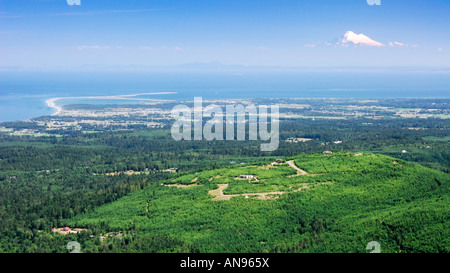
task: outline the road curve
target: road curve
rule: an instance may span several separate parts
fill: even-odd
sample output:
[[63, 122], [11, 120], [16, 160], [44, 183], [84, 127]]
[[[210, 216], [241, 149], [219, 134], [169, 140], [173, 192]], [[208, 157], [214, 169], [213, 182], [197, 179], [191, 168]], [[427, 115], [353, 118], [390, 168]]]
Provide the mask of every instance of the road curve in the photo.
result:
[[299, 172], [298, 175], [306, 175], [307, 173], [307, 172], [301, 169], [296, 166], [293, 160], [289, 161], [286, 162], [293, 168]]

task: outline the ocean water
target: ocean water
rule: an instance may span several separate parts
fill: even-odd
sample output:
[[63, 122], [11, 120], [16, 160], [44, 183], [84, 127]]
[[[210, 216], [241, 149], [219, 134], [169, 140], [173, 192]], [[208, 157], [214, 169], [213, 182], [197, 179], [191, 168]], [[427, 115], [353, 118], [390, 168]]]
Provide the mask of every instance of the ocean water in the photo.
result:
[[[176, 92], [176, 94], [150, 95], [145, 98], [176, 100], [192, 100], [196, 95], [207, 99], [258, 98], [442, 98], [450, 98], [450, 75], [445, 73], [348, 72], [287, 72], [283, 73], [257, 72], [230, 73], [226, 72], [202, 73], [108, 72], [110, 73], [90, 72], [0, 72], [0, 122], [7, 121], [24, 120], [44, 115], [51, 115], [55, 110], [47, 106], [46, 100], [57, 97], [105, 96], [157, 92]], [[76, 100], [58, 100], [57, 105], [80, 103], [131, 103], [128, 101], [105, 101], [80, 99]], [[140, 101], [131, 101], [135, 103]]]

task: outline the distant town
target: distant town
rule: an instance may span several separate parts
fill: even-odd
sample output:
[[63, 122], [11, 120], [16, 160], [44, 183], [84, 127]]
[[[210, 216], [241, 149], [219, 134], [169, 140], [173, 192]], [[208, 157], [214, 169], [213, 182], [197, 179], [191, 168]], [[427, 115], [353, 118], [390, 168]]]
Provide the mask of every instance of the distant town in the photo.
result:
[[[69, 134], [76, 132], [90, 133], [119, 130], [140, 130], [148, 128], [163, 128], [174, 121], [170, 111], [176, 103], [170, 102], [150, 102], [152, 103], [125, 105], [94, 105], [87, 104], [62, 106], [54, 115], [39, 117], [29, 120], [17, 122], [8, 122], [0, 123], [0, 133], [16, 136], [23, 136], [27, 135], [36, 137], [43, 136]], [[450, 115], [448, 100], [442, 99], [425, 99], [420, 100], [406, 99], [359, 100], [355, 99], [274, 99], [267, 100], [257, 99], [246, 99], [244, 100], [215, 100], [205, 101], [205, 105], [215, 104], [221, 107], [232, 104], [240, 103], [246, 105], [280, 105], [280, 120], [304, 119], [315, 120], [349, 120], [362, 117], [368, 121], [363, 124], [370, 126], [377, 120], [386, 119], [428, 119], [432, 118], [449, 119]], [[309, 138], [289, 138], [285, 141], [296, 143], [309, 141]], [[410, 130], [424, 130], [419, 127], [409, 127]], [[179, 103], [189, 104], [193, 107], [192, 102], [186, 101]], [[339, 140], [334, 143], [339, 145]]]

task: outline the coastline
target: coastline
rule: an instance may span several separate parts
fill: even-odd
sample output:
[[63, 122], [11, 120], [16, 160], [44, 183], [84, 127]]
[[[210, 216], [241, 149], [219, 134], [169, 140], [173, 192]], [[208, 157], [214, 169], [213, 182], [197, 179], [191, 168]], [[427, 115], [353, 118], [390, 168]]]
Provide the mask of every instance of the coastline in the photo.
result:
[[51, 115], [53, 116], [57, 115], [61, 113], [64, 107], [56, 105], [56, 102], [60, 100], [87, 99], [93, 99], [116, 100], [136, 100], [141, 101], [164, 102], [172, 102], [175, 100], [156, 99], [134, 98], [138, 96], [151, 95], [158, 95], [177, 94], [177, 92], [154, 92], [152, 93], [144, 93], [125, 95], [102, 96], [91, 96], [69, 97], [57, 97], [46, 100], [46, 105], [50, 108], [57, 110]]
[[57, 115], [62, 111], [62, 107], [61, 106], [57, 106], [55, 102], [61, 99], [62, 98], [54, 98], [46, 100], [46, 102], [47, 106], [51, 108], [56, 109], [56, 112], [52, 114], [52, 116]]

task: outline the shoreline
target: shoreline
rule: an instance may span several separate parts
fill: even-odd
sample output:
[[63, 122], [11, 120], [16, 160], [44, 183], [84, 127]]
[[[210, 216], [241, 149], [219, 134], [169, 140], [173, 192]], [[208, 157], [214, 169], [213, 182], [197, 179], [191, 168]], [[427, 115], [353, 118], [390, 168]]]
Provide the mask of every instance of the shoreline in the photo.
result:
[[51, 115], [53, 116], [57, 115], [61, 113], [64, 107], [56, 105], [56, 102], [60, 100], [87, 99], [93, 99], [116, 100], [135, 100], [142, 101], [165, 102], [173, 102], [174, 100], [157, 99], [135, 98], [134, 97], [146, 95], [158, 95], [177, 94], [177, 92], [155, 92], [153, 93], [144, 93], [125, 95], [102, 96], [91, 96], [69, 97], [57, 97], [46, 100], [46, 104], [48, 107], [57, 110]]
[[51, 108], [56, 109], [56, 112], [52, 114], [52, 116], [57, 115], [62, 111], [62, 107], [61, 106], [57, 106], [55, 102], [61, 99], [62, 98], [54, 98], [46, 100], [46, 102], [47, 106]]

